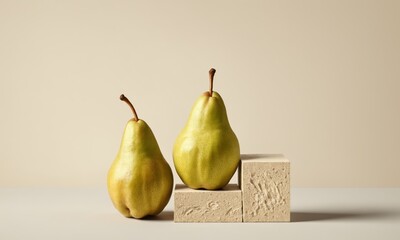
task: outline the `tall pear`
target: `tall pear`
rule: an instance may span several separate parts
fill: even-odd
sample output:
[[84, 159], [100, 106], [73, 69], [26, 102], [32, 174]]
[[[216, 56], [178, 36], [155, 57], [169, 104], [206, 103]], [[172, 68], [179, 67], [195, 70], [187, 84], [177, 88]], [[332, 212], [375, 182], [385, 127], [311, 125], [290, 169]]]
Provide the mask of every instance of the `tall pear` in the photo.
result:
[[224, 103], [221, 97], [217, 92], [213, 91], [213, 81], [216, 70], [212, 68], [209, 72], [210, 87], [209, 91], [203, 93], [197, 100], [192, 108], [188, 121], [176, 140], [173, 150], [173, 158], [175, 167], [178, 174], [184, 183], [189, 187], [195, 189], [201, 188], [211, 190], [223, 188], [229, 181], [237, 168], [240, 158], [240, 150], [238, 140], [229, 123]]
[[159, 214], [164, 208], [168, 202], [172, 193], [173, 181], [173, 175], [170, 167], [164, 158], [154, 135], [152, 131], [145, 121], [139, 119], [133, 106], [129, 100], [123, 94], [119, 97], [129, 105], [134, 116], [126, 125], [119, 151], [108, 173], [108, 191], [115, 208], [122, 214], [127, 217], [142, 218], [146, 216]]

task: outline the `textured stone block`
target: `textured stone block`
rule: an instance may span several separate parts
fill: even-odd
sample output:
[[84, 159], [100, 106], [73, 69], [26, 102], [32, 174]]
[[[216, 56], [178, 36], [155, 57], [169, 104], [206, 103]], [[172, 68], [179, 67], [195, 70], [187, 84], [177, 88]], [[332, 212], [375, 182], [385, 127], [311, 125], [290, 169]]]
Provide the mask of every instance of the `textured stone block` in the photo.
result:
[[290, 221], [290, 163], [283, 155], [273, 154], [254, 154], [244, 155], [240, 155], [242, 159], [239, 170], [239, 182], [243, 197], [243, 222], [275, 222]]
[[237, 184], [229, 184], [221, 190], [193, 190], [181, 184], [177, 184], [175, 188], [174, 195], [175, 206], [174, 217], [174, 222], [242, 222], [242, 194]]

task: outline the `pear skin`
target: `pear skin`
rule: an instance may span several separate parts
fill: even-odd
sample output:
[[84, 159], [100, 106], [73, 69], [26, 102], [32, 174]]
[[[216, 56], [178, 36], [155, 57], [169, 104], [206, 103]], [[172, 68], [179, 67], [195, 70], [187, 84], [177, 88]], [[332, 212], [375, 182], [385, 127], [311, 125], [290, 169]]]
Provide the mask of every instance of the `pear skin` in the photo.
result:
[[212, 90], [215, 70], [211, 68], [210, 73], [210, 91], [203, 93], [197, 100], [192, 108], [189, 118], [185, 126], [177, 138], [174, 145], [173, 154], [174, 165], [179, 176], [188, 187], [195, 189], [206, 189], [213, 190], [220, 189], [226, 185], [232, 177], [236, 170], [240, 160], [240, 148], [238, 140], [229, 123], [224, 102], [219, 94]]
[[121, 94], [121, 100], [126, 102], [130, 105], [135, 117], [128, 121], [125, 128], [119, 151], [108, 173], [107, 184], [108, 182], [108, 191], [111, 199], [116, 209], [123, 215], [127, 217], [142, 218], [159, 214], [166, 206], [171, 196], [173, 185], [173, 175], [170, 167], [164, 158], [154, 135], [152, 131], [145, 121], [138, 119], [136, 112], [132, 105], [126, 97]]

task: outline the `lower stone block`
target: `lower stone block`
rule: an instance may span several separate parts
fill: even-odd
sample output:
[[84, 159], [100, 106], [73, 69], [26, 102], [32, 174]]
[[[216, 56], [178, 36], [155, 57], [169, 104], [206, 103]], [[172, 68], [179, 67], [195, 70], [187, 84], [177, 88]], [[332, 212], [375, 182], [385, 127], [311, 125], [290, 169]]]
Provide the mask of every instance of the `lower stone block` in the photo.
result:
[[240, 166], [239, 173], [239, 182], [241, 186], [243, 197], [243, 222], [275, 222], [290, 221], [290, 163], [283, 155], [265, 154], [250, 154], [241, 156], [242, 160]]
[[177, 184], [175, 188], [174, 195], [175, 206], [174, 219], [175, 222], [242, 222], [242, 194], [237, 184], [229, 184], [221, 190], [194, 190], [189, 188], [182, 184]]

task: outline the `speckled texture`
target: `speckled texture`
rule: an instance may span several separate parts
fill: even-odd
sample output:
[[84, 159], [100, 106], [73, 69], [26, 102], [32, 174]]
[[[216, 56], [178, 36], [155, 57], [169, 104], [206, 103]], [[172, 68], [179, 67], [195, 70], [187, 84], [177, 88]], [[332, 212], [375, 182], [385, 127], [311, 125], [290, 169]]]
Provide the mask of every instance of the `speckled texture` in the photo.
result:
[[181, 184], [177, 184], [174, 193], [175, 206], [174, 219], [175, 222], [242, 222], [242, 194], [237, 184], [229, 184], [221, 190], [193, 190]]
[[241, 174], [239, 175], [243, 196], [243, 222], [275, 222], [290, 221], [290, 163], [283, 155], [261, 154], [256, 155], [242, 155], [242, 158], [240, 170]]

